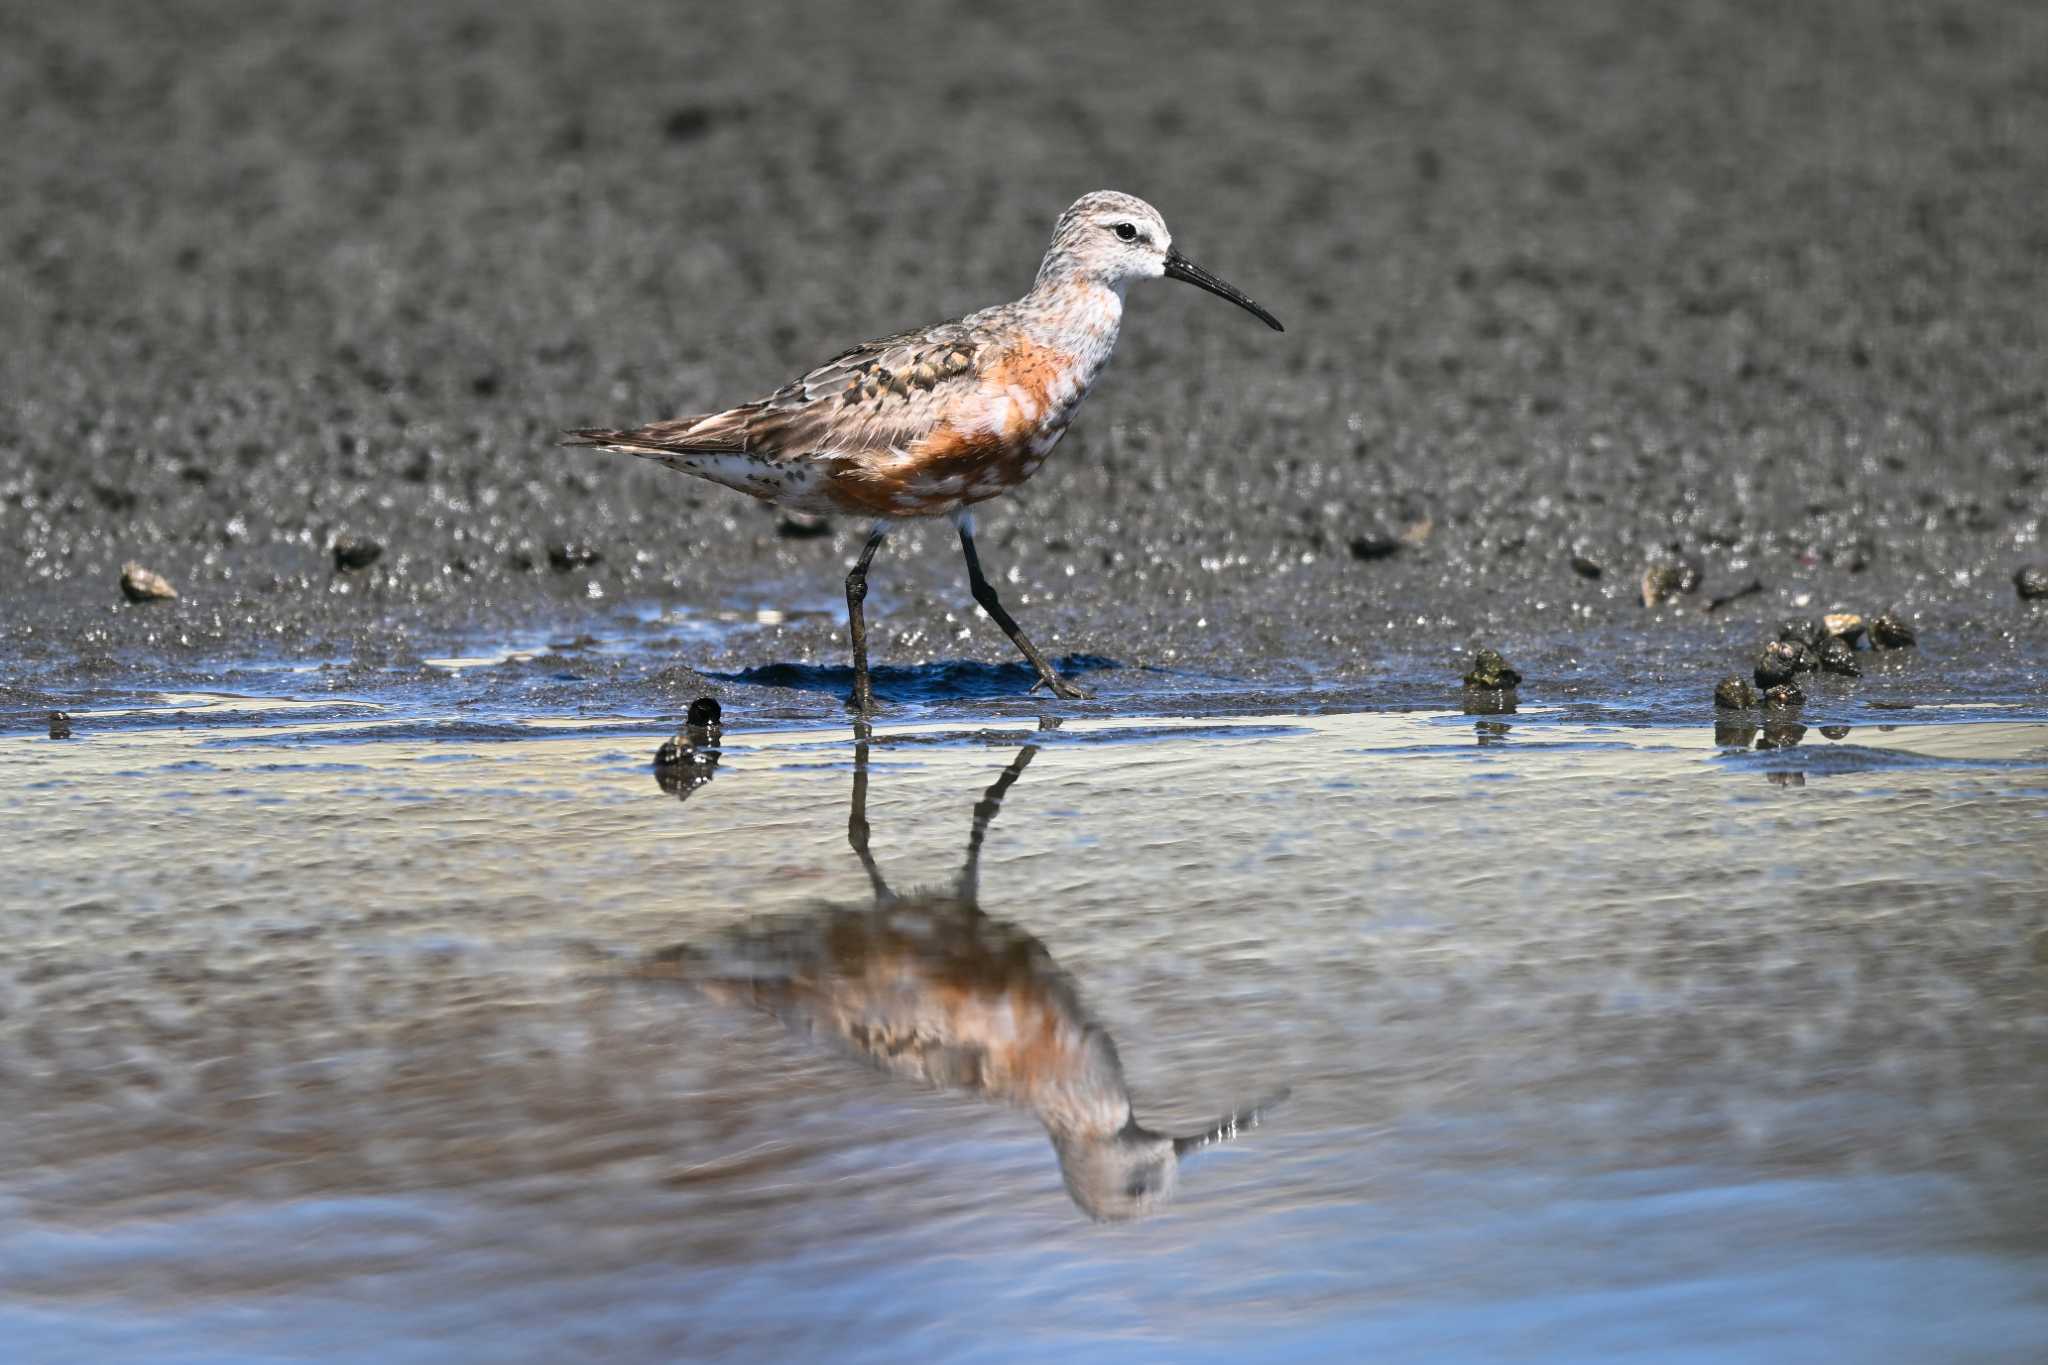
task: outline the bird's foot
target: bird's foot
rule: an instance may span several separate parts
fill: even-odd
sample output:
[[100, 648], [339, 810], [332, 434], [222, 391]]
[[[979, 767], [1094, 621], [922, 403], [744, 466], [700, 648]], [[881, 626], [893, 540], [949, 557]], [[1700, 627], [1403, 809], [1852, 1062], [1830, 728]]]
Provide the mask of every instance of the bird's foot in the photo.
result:
[[1055, 675], [1043, 676], [1032, 686], [1027, 695], [1034, 694], [1042, 688], [1046, 688], [1059, 698], [1069, 700], [1092, 700], [1092, 693], [1077, 685]]

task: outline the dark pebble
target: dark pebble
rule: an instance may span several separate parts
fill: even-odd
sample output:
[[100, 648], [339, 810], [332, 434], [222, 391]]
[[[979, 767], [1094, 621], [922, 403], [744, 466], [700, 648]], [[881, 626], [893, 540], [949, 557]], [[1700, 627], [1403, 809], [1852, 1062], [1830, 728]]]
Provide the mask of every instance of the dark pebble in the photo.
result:
[[1574, 555], [1569, 563], [1575, 573], [1590, 580], [1599, 580], [1604, 575], [1604, 566], [1592, 559], [1582, 555]]
[[713, 123], [713, 113], [708, 107], [700, 105], [686, 105], [671, 110], [664, 120], [663, 129], [665, 136], [672, 141], [689, 141], [700, 137], [709, 131]]
[[1399, 538], [1381, 533], [1373, 533], [1353, 538], [1349, 543], [1349, 549], [1354, 560], [1371, 561], [1392, 557], [1404, 549], [1404, 544]]
[[133, 510], [138, 502], [138, 498], [131, 490], [103, 482], [95, 481], [91, 486], [91, 491], [98, 502], [109, 511], [122, 512]]
[[519, 572], [533, 572], [538, 568], [537, 562], [529, 550], [519, 549], [508, 552], [507, 561], [509, 567]]
[[1869, 623], [1869, 632], [1873, 647], [1881, 649], [1901, 649], [1917, 646], [1917, 633], [1909, 623], [1894, 613], [1886, 612]]
[[1838, 637], [1828, 637], [1821, 644], [1817, 653], [1818, 662], [1821, 670], [1847, 677], [1858, 677], [1861, 671], [1857, 659], [1857, 652], [1845, 639]]
[[2040, 565], [2021, 566], [2015, 573], [2013, 579], [2018, 596], [2023, 600], [2036, 600], [2048, 597], [2048, 566]]
[[1785, 709], [1791, 709], [1801, 707], [1806, 699], [1804, 693], [1795, 682], [1784, 682], [1771, 687], [1763, 694], [1765, 707]]
[[577, 568], [587, 567], [602, 562], [603, 555], [593, 547], [578, 543], [564, 543], [549, 546], [547, 552], [549, 564], [556, 572], [567, 572]]
[[1852, 731], [1852, 727], [1839, 725], [1819, 726], [1819, 732], [1828, 739], [1838, 741], [1848, 736]]
[[378, 560], [383, 552], [383, 546], [377, 541], [366, 538], [343, 536], [335, 541], [332, 550], [333, 560], [337, 571], [348, 572], [366, 568]]
[[801, 540], [824, 537], [832, 534], [832, 525], [828, 519], [807, 513], [792, 512], [783, 514], [776, 527], [776, 534], [783, 539]]
[[1467, 687], [1492, 690], [1511, 689], [1517, 687], [1522, 678], [1519, 672], [1512, 668], [1497, 651], [1486, 649], [1478, 652], [1473, 658], [1470, 669], [1464, 676], [1463, 681]]
[[1767, 644], [1755, 662], [1754, 675], [1758, 687], [1767, 688], [1789, 682], [1802, 672], [1812, 671], [1816, 663], [1812, 652], [1803, 645], [1795, 642], [1780, 640]]
[[1717, 685], [1714, 692], [1714, 701], [1716, 708], [1724, 710], [1741, 710], [1756, 707], [1758, 699], [1755, 689], [1739, 676], [1731, 675], [1722, 679]]
[[71, 717], [63, 711], [51, 711], [48, 715], [48, 737], [53, 740], [66, 740], [73, 737]]
[[1827, 637], [1826, 627], [1818, 618], [1787, 618], [1779, 624], [1777, 638], [1781, 641], [1798, 643], [1816, 650]]

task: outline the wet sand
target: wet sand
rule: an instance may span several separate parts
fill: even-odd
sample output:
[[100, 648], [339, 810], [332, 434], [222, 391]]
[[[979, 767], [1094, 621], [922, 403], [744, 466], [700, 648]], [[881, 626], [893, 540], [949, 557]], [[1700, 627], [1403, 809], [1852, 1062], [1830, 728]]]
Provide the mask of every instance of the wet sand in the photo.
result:
[[[386, 710], [177, 697], [183, 727], [0, 742], [8, 857], [0, 868], [0, 1082], [0, 1332], [37, 1360], [329, 1357], [534, 1359], [942, 1353], [1200, 1358], [1422, 1351], [1434, 1358], [2024, 1360], [2048, 1334], [2046, 979], [2048, 732], [2037, 721], [1918, 724], [1757, 735], [1446, 713], [1074, 721], [1048, 733], [1010, 718], [883, 731], [862, 761], [842, 730], [734, 731], [705, 783], [656, 782], [651, 728], [625, 719], [538, 717], [463, 734]], [[1132, 1222], [1091, 1222], [1032, 1111], [887, 1074], [820, 1029], [637, 972], [678, 948], [876, 910], [878, 889], [848, 841], [857, 778], [871, 858], [892, 893], [953, 892], [979, 826], [978, 929], [1031, 981], [1063, 980], [1121, 1057], [1139, 1119], [1178, 1132], [1283, 1085], [1291, 1096], [1236, 1144], [1187, 1156], [1171, 1197]]]

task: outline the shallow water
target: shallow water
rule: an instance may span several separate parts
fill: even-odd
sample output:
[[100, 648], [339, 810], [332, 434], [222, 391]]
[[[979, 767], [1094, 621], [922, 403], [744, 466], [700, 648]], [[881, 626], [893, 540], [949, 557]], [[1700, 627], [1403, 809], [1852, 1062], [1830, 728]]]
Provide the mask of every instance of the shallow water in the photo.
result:
[[[2048, 1336], [2048, 723], [1980, 720], [1741, 732], [1444, 713], [1075, 719], [1049, 732], [1014, 714], [884, 728], [863, 754], [838, 728], [728, 733], [707, 781], [658, 782], [648, 763], [659, 728], [629, 718], [491, 714], [462, 721], [328, 698], [302, 705], [192, 694], [80, 720], [81, 739], [0, 738], [0, 905], [0, 1337], [20, 1359], [740, 1357], [1240, 1358], [1249, 1350], [1333, 1358], [2037, 1360]], [[916, 998], [990, 980], [1014, 999], [1061, 999], [1114, 1042], [1141, 1123], [1180, 1133], [1284, 1087], [1290, 1095], [1234, 1143], [1189, 1152], [1167, 1197], [1118, 1222], [1069, 1192], [1040, 1114], [867, 1066], [816, 1012], [767, 1013], [665, 966], [739, 946], [760, 984], [885, 968]], [[1002, 950], [935, 965], [910, 946], [804, 958], [826, 929], [912, 913]]]

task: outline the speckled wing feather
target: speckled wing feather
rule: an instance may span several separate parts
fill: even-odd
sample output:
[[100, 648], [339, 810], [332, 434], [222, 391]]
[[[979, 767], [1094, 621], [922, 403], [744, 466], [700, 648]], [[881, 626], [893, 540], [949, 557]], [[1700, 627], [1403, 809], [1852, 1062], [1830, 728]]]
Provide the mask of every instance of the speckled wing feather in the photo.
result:
[[973, 387], [981, 346], [969, 321], [940, 324], [871, 341], [839, 354], [766, 398], [713, 414], [679, 418], [630, 429], [582, 429], [567, 433], [569, 444], [615, 446], [640, 450], [682, 453], [745, 453], [768, 457], [825, 456], [900, 448], [931, 431], [953, 400]]

